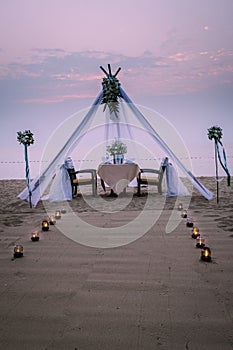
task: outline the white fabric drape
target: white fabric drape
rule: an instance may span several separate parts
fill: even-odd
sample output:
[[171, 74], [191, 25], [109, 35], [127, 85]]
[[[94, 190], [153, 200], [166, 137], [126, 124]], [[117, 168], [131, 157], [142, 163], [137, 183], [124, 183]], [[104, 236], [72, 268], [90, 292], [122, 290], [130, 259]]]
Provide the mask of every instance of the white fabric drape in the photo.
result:
[[166, 186], [167, 191], [166, 191], [165, 195], [168, 196], [188, 196], [189, 194], [189, 192], [186, 187], [179, 178], [176, 170], [174, 166], [170, 163], [169, 162], [166, 166], [165, 174]]
[[62, 166], [58, 168], [53, 179], [48, 195], [42, 197], [42, 200], [47, 200], [51, 202], [68, 201], [72, 200], [72, 188], [69, 175], [64, 164]]
[[154, 139], [169, 156], [170, 156], [183, 172], [189, 179], [197, 190], [206, 198], [210, 201], [213, 197], [213, 194], [206, 187], [200, 183], [196, 177], [188, 170], [174, 153], [168, 146], [161, 138], [141, 112], [140, 112], [136, 106], [127, 95], [124, 90], [120, 87], [120, 91], [123, 98], [128, 104], [130, 109], [134, 112], [134, 114], [140, 121], [143, 125], [145, 129], [149, 132]]
[[[50, 183], [57, 168], [63, 164], [65, 158], [70, 151], [72, 147], [76, 146], [81, 140], [83, 136], [90, 126], [90, 125], [98, 127], [101, 123], [100, 121], [94, 119], [98, 109], [102, 107], [101, 104], [103, 92], [101, 92], [79, 124], [71, 134], [71, 135], [57, 153], [48, 166], [36, 179], [31, 182], [31, 190], [32, 194], [31, 201], [35, 207]], [[159, 135], [146, 118], [133, 103], [120, 86], [120, 90], [122, 98], [120, 99], [119, 104], [124, 104], [125, 106], [130, 112], [134, 118], [133, 123], [130, 124], [125, 121], [121, 123], [119, 122], [109, 120], [110, 127], [107, 131], [108, 135], [111, 131], [111, 136], [116, 127], [121, 130], [121, 132], [127, 131], [129, 137], [133, 135], [134, 128], [141, 127], [147, 135], [153, 139], [161, 148], [175, 163], [183, 172], [192, 183], [200, 192], [203, 196], [209, 200], [213, 198], [213, 194], [200, 183], [195, 177], [183, 164], [170, 148]], [[18, 198], [29, 201], [28, 189], [27, 188], [18, 195]], [[62, 177], [58, 172], [54, 180], [58, 181], [60, 175]]]
[[[74, 131], [71, 136], [66, 142], [45, 170], [37, 177], [31, 182], [31, 193], [32, 191], [31, 202], [35, 208], [40, 199], [43, 195], [54, 175], [56, 167], [62, 164], [67, 153], [76, 140], [80, 137], [81, 133], [88, 128], [88, 124], [95, 114], [102, 100], [103, 92], [101, 92], [98, 96], [89, 110], [81, 122]], [[29, 196], [27, 187], [16, 197], [20, 199], [29, 201]]]

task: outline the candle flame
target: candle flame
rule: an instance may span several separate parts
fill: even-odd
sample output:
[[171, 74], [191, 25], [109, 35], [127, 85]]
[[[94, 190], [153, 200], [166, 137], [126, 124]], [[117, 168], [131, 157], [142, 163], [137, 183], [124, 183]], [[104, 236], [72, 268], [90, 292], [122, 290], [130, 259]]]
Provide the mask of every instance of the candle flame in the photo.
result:
[[14, 251], [17, 253], [21, 253], [23, 251], [23, 247], [19, 245], [17, 245], [16, 247], [15, 245]]

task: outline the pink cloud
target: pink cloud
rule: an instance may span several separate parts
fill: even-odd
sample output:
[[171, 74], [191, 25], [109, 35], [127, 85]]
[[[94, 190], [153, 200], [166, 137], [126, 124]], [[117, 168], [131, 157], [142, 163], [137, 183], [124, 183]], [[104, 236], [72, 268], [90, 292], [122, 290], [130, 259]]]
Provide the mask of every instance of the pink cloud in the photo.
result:
[[90, 98], [94, 98], [95, 96], [96, 95], [86, 94], [70, 94], [66, 95], [50, 97], [38, 98], [34, 98], [24, 99], [22, 102], [25, 104], [42, 104], [59, 103], [64, 102], [68, 100], [83, 99]]
[[182, 53], [181, 52], [168, 56], [168, 58], [176, 62], [183, 62], [192, 60], [194, 58], [194, 54], [192, 53]]
[[[24, 63], [21, 59], [13, 64], [7, 65], [1, 67], [1, 76], [0, 80], [4, 81], [4, 79], [11, 81], [15, 89], [19, 85], [18, 91], [25, 89], [25, 92], [17, 99], [27, 103], [50, 103], [61, 102], [74, 99], [94, 98], [101, 88], [101, 82], [104, 75], [99, 69], [100, 64], [107, 68], [107, 63], [111, 62], [113, 73], [119, 66], [123, 68], [118, 76], [124, 88], [124, 86], [135, 95], [172, 95], [190, 93], [204, 89], [218, 84], [224, 84], [226, 79], [226, 74], [232, 73], [233, 69], [232, 60], [233, 52], [229, 50], [227, 51], [222, 48], [217, 50], [180, 51], [168, 55], [158, 56], [147, 52], [142, 55], [133, 57], [121, 56], [113, 54], [90, 51], [85, 52], [67, 53], [58, 51], [58, 57], [55, 55], [56, 51], [42, 51], [42, 56], [39, 54], [38, 61], [34, 55], [30, 63]], [[107, 57], [104, 63], [100, 57]]]

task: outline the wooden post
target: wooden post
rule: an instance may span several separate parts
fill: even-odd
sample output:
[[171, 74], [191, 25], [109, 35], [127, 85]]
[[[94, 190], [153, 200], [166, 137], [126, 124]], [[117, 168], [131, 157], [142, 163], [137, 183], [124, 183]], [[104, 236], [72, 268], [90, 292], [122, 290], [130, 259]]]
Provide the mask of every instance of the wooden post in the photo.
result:
[[103, 72], [104, 72], [107, 77], [108, 77], [108, 73], [107, 72], [101, 65], [100, 68]]
[[109, 75], [111, 78], [112, 75], [111, 68], [110, 64], [108, 64]]
[[115, 78], [119, 72], [121, 69], [121, 68], [120, 66], [114, 75]]

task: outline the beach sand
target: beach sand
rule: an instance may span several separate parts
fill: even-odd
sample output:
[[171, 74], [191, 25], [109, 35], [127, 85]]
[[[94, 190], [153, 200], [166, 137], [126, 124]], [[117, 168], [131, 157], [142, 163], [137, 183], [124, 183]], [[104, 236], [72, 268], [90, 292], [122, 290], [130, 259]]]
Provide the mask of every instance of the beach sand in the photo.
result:
[[[51, 226], [48, 232], [40, 232], [40, 242], [32, 242], [30, 238], [32, 231], [36, 229], [40, 230], [41, 221], [48, 216], [41, 201], [36, 208], [30, 208], [29, 204], [16, 198], [17, 194], [25, 187], [25, 180], [0, 180], [1, 197], [0, 202], [1, 221], [0, 228], [0, 350], [22, 349], [37, 350], [61, 349], [96, 350], [150, 350], [161, 349], [224, 350], [233, 349], [233, 280], [232, 276], [233, 264], [233, 201], [231, 187], [227, 187], [225, 178], [220, 184], [220, 201], [218, 206], [215, 199], [208, 201], [194, 189], [188, 211], [212, 250], [212, 262], [204, 262], [200, 260], [200, 249], [195, 248], [195, 242], [191, 237], [191, 229], [186, 227], [186, 219], [180, 219], [180, 212], [175, 208], [176, 198], [165, 198], [161, 214], [152, 227], [143, 235], [130, 243], [113, 248], [92, 247], [77, 243], [70, 239], [59, 230], [59, 225]], [[88, 202], [80, 195], [72, 201], [69, 207], [79, 218], [97, 228], [107, 227], [111, 238], [111, 229], [120, 227], [135, 219], [145, 208], [147, 197], [146, 193], [140, 197], [131, 196], [126, 207], [119, 212], [110, 213], [106, 211], [96, 210], [90, 203], [95, 199], [110, 208], [114, 200], [106, 197], [100, 189], [97, 199], [88, 198]], [[24, 245], [24, 258], [13, 259], [13, 249], [16, 242]], [[174, 222], [178, 224], [174, 231], [166, 234], [166, 226], [172, 210], [175, 214]], [[200, 178], [201, 182], [209, 189], [215, 192], [215, 178]], [[151, 198], [159, 206], [148, 210], [151, 215], [160, 209], [161, 201], [158, 194], [154, 193]], [[63, 207], [64, 203], [50, 205], [50, 210]], [[69, 212], [61, 217], [61, 223], [69, 218]], [[142, 221], [139, 226], [143, 230], [146, 223]]]

